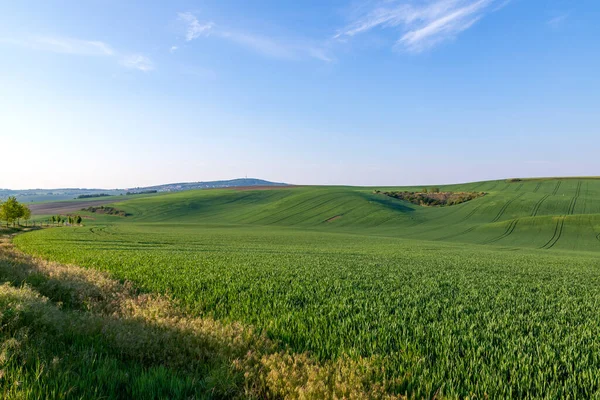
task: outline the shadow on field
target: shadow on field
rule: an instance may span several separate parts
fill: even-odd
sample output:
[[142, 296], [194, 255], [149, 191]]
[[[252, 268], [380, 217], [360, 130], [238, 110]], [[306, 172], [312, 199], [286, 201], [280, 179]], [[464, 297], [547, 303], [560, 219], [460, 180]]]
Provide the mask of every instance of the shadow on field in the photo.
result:
[[360, 193], [361, 196], [365, 198], [365, 200], [376, 203], [380, 205], [398, 212], [405, 213], [410, 213], [415, 212], [415, 209], [408, 206], [402, 203], [401, 201], [388, 196], [382, 195], [370, 194], [364, 193]]
[[348, 358], [319, 362], [307, 355], [292, 353], [246, 326], [236, 323], [224, 324], [209, 318], [189, 318], [169, 297], [140, 293], [128, 283], [119, 282], [98, 271], [35, 259], [13, 249], [9, 236], [0, 237], [0, 342], [0, 395], [4, 398], [55, 398], [118, 399], [141, 398], [148, 399], [235, 398], [390, 398], [389, 391], [400, 382], [390, 382], [391, 387], [378, 384], [385, 372], [371, 358]]

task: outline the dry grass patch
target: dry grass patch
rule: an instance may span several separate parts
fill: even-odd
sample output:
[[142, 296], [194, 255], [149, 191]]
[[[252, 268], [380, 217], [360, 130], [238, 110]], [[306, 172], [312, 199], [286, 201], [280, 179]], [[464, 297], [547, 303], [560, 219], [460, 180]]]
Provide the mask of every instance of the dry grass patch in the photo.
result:
[[[12, 247], [8, 235], [0, 240], [0, 277], [3, 284], [0, 288], [1, 333], [2, 349], [0, 356], [0, 391], [4, 396], [25, 398], [46, 397], [51, 389], [58, 397], [113, 398], [141, 397], [150, 398], [266, 398], [329, 399], [394, 398], [388, 393], [403, 382], [385, 380], [385, 368], [378, 358], [347, 357], [321, 362], [307, 354], [296, 354], [258, 333], [251, 327], [237, 323], [225, 324], [210, 318], [189, 318], [174, 300], [166, 296], [138, 292], [129, 282], [119, 282], [98, 271], [36, 259], [19, 252]], [[98, 381], [100, 375], [111, 381], [123, 379], [119, 389]], [[89, 354], [97, 356], [102, 362], [80, 364]], [[63, 363], [59, 373], [55, 368], [61, 359], [71, 360]], [[66, 355], [74, 352], [80, 355], [73, 359]]]

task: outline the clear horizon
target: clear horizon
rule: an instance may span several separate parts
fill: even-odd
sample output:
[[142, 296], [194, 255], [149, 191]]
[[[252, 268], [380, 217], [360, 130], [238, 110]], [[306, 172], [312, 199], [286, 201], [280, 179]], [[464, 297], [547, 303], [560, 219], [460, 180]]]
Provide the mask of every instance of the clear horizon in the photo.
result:
[[[344, 186], [367, 187], [384, 187], [407, 186], [428, 186], [460, 184], [465, 184], [497, 180], [522, 179], [526, 180], [549, 179], [600, 179], [600, 177], [591, 175], [587, 176], [578, 176], [574, 175], [566, 176], [540, 176], [522, 177], [516, 176], [499, 178], [480, 181], [463, 181], [441, 182], [425, 182], [402, 185], [383, 184], [377, 185], [358, 185], [332, 184], [316, 184], [306, 183], [300, 184], [292, 182], [280, 181], [272, 181], [265, 179], [254, 177], [250, 177], [245, 179], [253, 179], [264, 180], [273, 183], [277, 183], [286, 184], [292, 186]], [[241, 179], [245, 178], [225, 178], [223, 179], [217, 179], [210, 181], [178, 181], [158, 183], [143, 186], [139, 185], [120, 187], [99, 187], [85, 186], [77, 187], [73, 186], [55, 187], [30, 187], [16, 188], [0, 187], [0, 190], [25, 191], [26, 190], [79, 190], [125, 190], [138, 188], [142, 189], [150, 187], [176, 184], [197, 183], [209, 183], [219, 181], [227, 181]]]
[[256, 2], [224, 1], [122, 2], [116, 0], [54, 3], [38, 0], [4, 4], [0, 16], [0, 88], [0, 139], [3, 161], [11, 171], [0, 176], [0, 188], [19, 190], [37, 188], [131, 188], [179, 182], [213, 181], [246, 176], [301, 185], [403, 186], [469, 182], [516, 177], [599, 176], [600, 120], [600, 53], [598, 48], [600, 4], [589, 1], [458, 0], [306, 1], [296, 5], [268, 0]]

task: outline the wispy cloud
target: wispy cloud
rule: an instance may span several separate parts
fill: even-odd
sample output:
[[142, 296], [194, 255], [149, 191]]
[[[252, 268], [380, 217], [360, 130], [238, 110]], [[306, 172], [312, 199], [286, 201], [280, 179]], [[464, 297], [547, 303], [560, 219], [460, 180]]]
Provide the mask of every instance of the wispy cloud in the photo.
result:
[[306, 58], [312, 58], [327, 62], [332, 61], [332, 57], [328, 55], [326, 48], [306, 40], [292, 40], [280, 38], [274, 38], [270, 36], [240, 31], [221, 27], [212, 22], [206, 22], [200, 23], [194, 14], [190, 12], [183, 12], [178, 14], [179, 20], [185, 24], [186, 30], [186, 41], [191, 41], [202, 36], [210, 36], [231, 42], [268, 57], [287, 60], [294, 60]]
[[8, 39], [2, 40], [2, 42], [38, 50], [64, 54], [90, 56], [111, 56], [115, 54], [114, 50], [107, 44], [101, 41], [82, 40], [73, 38], [49, 36], [35, 36], [19, 40], [15, 39]]
[[568, 19], [569, 15], [570, 14], [566, 13], [561, 15], [560, 15], [550, 19], [547, 22], [548, 25], [553, 28], [557, 28], [560, 26]]
[[116, 51], [108, 44], [102, 41], [90, 40], [84, 40], [66, 37], [50, 36], [34, 36], [21, 39], [4, 39], [0, 38], [0, 43], [4, 43], [27, 48], [39, 51], [45, 51], [60, 54], [83, 56], [119, 57], [121, 65], [142, 71], [149, 71], [153, 69], [153, 63], [148, 57], [138, 54], [123, 55]]
[[114, 55], [113, 49], [105, 43], [101, 41], [91, 41], [66, 38], [42, 37], [38, 37], [36, 40], [38, 45], [42, 46], [51, 51], [68, 54], [83, 55], [93, 55], [110, 56]]
[[153, 70], [154, 68], [152, 61], [147, 57], [143, 55], [139, 54], [133, 54], [123, 57], [121, 60], [121, 64], [127, 68], [136, 69], [141, 71], [146, 72]]
[[177, 14], [179, 18], [186, 26], [186, 41], [191, 41], [201, 36], [205, 36], [209, 34], [214, 25], [213, 21], [201, 24], [198, 20], [195, 15], [190, 12], [181, 12]]
[[352, 37], [372, 30], [376, 28], [385, 29], [394, 29], [400, 32], [400, 37], [396, 43], [396, 48], [411, 52], [422, 52], [442, 42], [455, 37], [460, 33], [466, 30], [487, 14], [497, 10], [508, 4], [508, 0], [430, 0], [417, 2], [408, 0], [385, 0], [373, 3], [370, 7], [361, 11], [353, 22], [337, 33], [333, 38], [340, 39]]
[[332, 58], [328, 55], [326, 50], [315, 45], [300, 41], [283, 41], [260, 35], [227, 31], [218, 33], [219, 37], [229, 40], [265, 56], [273, 58], [292, 60], [306, 58], [313, 58], [328, 62], [332, 61]]

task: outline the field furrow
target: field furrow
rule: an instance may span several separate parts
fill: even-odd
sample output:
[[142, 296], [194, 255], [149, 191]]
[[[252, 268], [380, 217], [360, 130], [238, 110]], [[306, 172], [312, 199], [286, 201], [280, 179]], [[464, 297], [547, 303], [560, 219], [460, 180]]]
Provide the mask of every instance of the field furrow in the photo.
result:
[[511, 235], [514, 231], [519, 221], [519, 219], [514, 219], [516, 220], [511, 221], [506, 230], [503, 234], [493, 239], [484, 242], [481, 244], [489, 244], [494, 243], [503, 239]]
[[492, 221], [493, 222], [497, 222], [502, 216], [506, 211], [511, 204], [515, 201], [522, 197], [525, 193], [521, 193], [521, 194], [509, 200], [502, 206], [500, 210], [496, 216]]
[[556, 185], [552, 193], [552, 195], [556, 195], [557, 194], [560, 187], [562, 183], [562, 181], [558, 181], [556, 184]]
[[562, 235], [563, 229], [564, 227], [565, 217], [560, 217], [557, 221], [557, 223], [555, 227], [554, 233], [551, 239], [545, 244], [540, 248], [542, 249], [549, 249], [555, 246], [556, 244], [560, 239]]
[[550, 195], [545, 195], [536, 203], [532, 211], [531, 216], [533, 217], [537, 216], [538, 213], [540, 208], [544, 202]]

